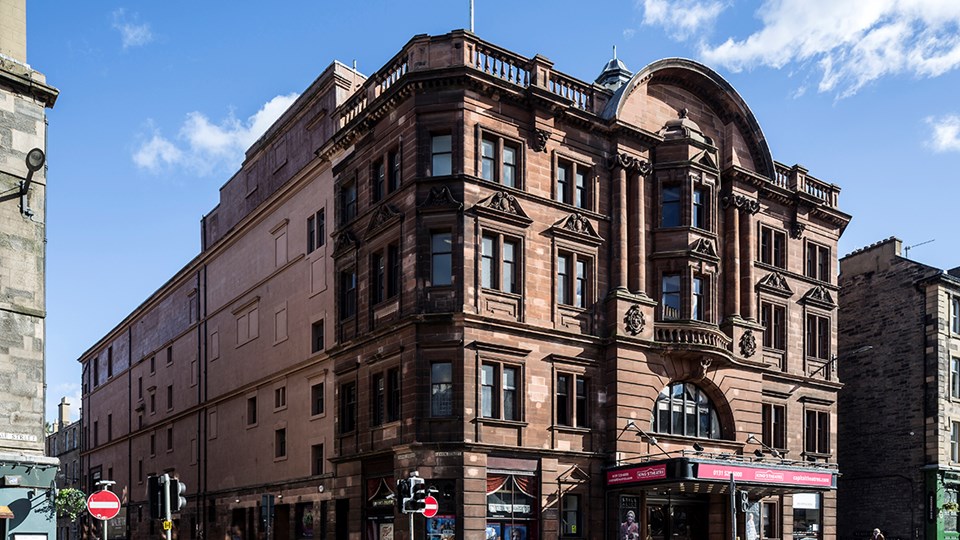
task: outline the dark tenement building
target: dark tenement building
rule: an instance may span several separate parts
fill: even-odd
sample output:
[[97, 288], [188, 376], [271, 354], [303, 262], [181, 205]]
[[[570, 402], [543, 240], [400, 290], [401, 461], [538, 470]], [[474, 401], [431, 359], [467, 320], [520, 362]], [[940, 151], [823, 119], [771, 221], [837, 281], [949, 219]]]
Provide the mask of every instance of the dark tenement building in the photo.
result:
[[845, 385], [839, 399], [838, 454], [844, 473], [839, 484], [839, 539], [867, 538], [874, 527], [882, 528], [887, 538], [957, 539], [957, 495], [960, 488], [960, 267], [945, 271], [905, 258], [900, 239], [889, 238], [843, 257], [840, 278], [839, 372]]
[[740, 95], [714, 71], [690, 60], [662, 59], [633, 74], [614, 58], [593, 84], [563, 74], [544, 56], [522, 57], [461, 30], [439, 36], [416, 36], [382, 68], [368, 77], [333, 63], [247, 153], [242, 169], [221, 189], [220, 204], [204, 217], [202, 253], [83, 355], [84, 466], [89, 479], [108, 476], [127, 488], [130, 535], [140, 538], [157, 531], [144, 508], [147, 475], [168, 473], [188, 484], [189, 503], [176, 520], [180, 538], [260, 535], [262, 505], [274, 504], [273, 537], [381, 540], [410, 537], [407, 518], [394, 505], [398, 481], [416, 470], [437, 493], [439, 516], [413, 520], [417, 538], [536, 538], [716, 539], [731, 537], [730, 480], [736, 482], [737, 535], [833, 539], [836, 526], [836, 398], [840, 385], [831, 361], [836, 347], [836, 244], [850, 217], [838, 209], [839, 187], [774, 161], [758, 123]]

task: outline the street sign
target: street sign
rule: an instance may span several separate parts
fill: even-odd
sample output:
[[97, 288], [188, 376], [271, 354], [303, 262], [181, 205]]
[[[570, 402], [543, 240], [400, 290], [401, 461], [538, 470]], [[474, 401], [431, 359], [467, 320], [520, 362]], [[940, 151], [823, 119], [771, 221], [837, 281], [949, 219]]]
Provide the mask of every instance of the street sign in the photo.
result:
[[429, 495], [424, 498], [424, 507], [422, 513], [425, 517], [430, 518], [435, 516], [438, 512], [439, 505], [437, 500], [432, 496]]
[[94, 518], [102, 520], [110, 520], [117, 516], [121, 507], [120, 501], [116, 494], [107, 490], [103, 490], [92, 493], [87, 500], [87, 507], [89, 512]]

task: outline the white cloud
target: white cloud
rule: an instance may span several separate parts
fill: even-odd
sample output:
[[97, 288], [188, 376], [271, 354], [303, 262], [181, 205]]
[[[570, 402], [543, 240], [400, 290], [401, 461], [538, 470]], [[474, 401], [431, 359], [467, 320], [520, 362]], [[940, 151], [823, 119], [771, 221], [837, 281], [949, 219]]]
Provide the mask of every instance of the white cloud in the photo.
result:
[[133, 155], [133, 160], [138, 167], [156, 172], [160, 170], [162, 166], [177, 164], [183, 159], [183, 152], [158, 133], [154, 133], [152, 137], [142, 145]]
[[702, 32], [707, 28], [712, 27], [720, 14], [727, 6], [727, 2], [714, 0], [638, 0], [637, 5], [643, 5], [643, 23], [649, 25], [660, 25], [673, 39], [684, 40]]
[[[904, 74], [919, 77], [935, 77], [960, 67], [960, 2], [951, 0], [764, 0], [756, 14], [760, 22], [760, 28], [743, 38], [730, 37], [718, 44], [698, 41], [700, 55], [706, 63], [737, 71], [762, 66], [781, 68], [793, 63], [818, 68], [822, 74], [818, 86], [819, 92], [834, 92], [840, 98], [852, 95], [869, 83], [886, 76]], [[671, 34], [685, 40], [692, 38], [693, 21], [698, 20], [702, 33], [712, 30], [717, 14], [726, 6], [714, 0], [686, 0], [669, 4], [664, 0], [644, 0], [646, 22], [664, 25]], [[678, 25], [677, 30], [671, 30], [670, 25]]]
[[153, 35], [149, 23], [137, 24], [138, 14], [131, 15], [132, 23], [128, 18], [125, 10], [121, 8], [116, 10], [112, 13], [113, 19], [113, 28], [120, 32], [122, 43], [124, 49], [145, 45], [153, 41]]
[[946, 117], [940, 118], [929, 117], [925, 119], [926, 124], [932, 129], [932, 137], [928, 144], [935, 152], [960, 152], [960, 116], [954, 115], [947, 115]]
[[182, 166], [199, 175], [206, 175], [216, 171], [230, 172], [239, 167], [245, 152], [297, 98], [298, 94], [275, 96], [245, 121], [235, 118], [232, 112], [221, 122], [215, 123], [202, 113], [196, 111], [188, 113], [178, 132], [177, 141], [179, 145], [164, 137], [157, 131], [136, 150], [131, 158], [138, 167], [156, 173], [173, 166]]

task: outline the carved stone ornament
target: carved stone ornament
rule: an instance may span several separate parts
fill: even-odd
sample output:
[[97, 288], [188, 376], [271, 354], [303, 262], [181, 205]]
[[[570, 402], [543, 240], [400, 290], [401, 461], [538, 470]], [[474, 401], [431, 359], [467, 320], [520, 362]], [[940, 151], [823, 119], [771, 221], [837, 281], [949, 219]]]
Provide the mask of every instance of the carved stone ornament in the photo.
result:
[[700, 381], [706, 378], [708, 370], [712, 363], [712, 359], [707, 358], [703, 358], [700, 362], [699, 368], [697, 374], [697, 381]]
[[624, 318], [625, 328], [630, 334], [635, 336], [642, 332], [645, 327], [645, 318], [640, 306], [640, 305], [634, 303], [627, 311]]
[[615, 158], [610, 161], [609, 168], [613, 168], [619, 166], [627, 170], [633, 170], [645, 176], [651, 172], [652, 167], [649, 161], [631, 156], [625, 153], [618, 153]]
[[752, 330], [746, 330], [739, 341], [740, 350], [743, 357], [748, 358], [754, 355], [757, 349], [757, 341]]
[[535, 128], [535, 139], [533, 145], [533, 149], [538, 152], [546, 152], [547, 143], [550, 137], [550, 133], [546, 130]]
[[747, 212], [751, 214], [756, 214], [760, 209], [760, 205], [758, 201], [742, 195], [729, 195], [721, 198], [721, 206], [725, 209], [731, 206], [731, 205], [737, 208], [742, 212]]
[[334, 249], [334, 254], [357, 248], [359, 243], [354, 235], [349, 231], [343, 231], [335, 238]]
[[519, 215], [521, 214], [516, 198], [512, 195], [506, 192], [497, 192], [485, 202], [484, 206], [488, 208], [502, 212]]
[[806, 225], [802, 223], [794, 221], [791, 226], [790, 233], [791, 238], [796, 239], [800, 239], [805, 231]]
[[455, 199], [448, 187], [444, 185], [431, 188], [431, 190], [426, 199], [419, 207], [420, 209], [438, 207], [455, 207], [459, 209], [462, 208], [463, 204]]
[[387, 223], [401, 215], [401, 213], [394, 207], [388, 204], [384, 204], [378, 208], [372, 217], [366, 231], [366, 235], [368, 236], [374, 233], [384, 226]]
[[692, 252], [708, 256], [714, 258], [719, 258], [713, 243], [709, 239], [699, 238], [692, 244], [691, 249]]
[[802, 298], [803, 301], [833, 308], [836, 305], [832, 298], [832, 296], [826, 288], [822, 286], [817, 286], [810, 289]]
[[757, 284], [757, 288], [761, 289], [765, 289], [775, 294], [782, 296], [789, 297], [793, 295], [793, 291], [789, 286], [785, 277], [779, 272], [772, 272], [762, 278]]

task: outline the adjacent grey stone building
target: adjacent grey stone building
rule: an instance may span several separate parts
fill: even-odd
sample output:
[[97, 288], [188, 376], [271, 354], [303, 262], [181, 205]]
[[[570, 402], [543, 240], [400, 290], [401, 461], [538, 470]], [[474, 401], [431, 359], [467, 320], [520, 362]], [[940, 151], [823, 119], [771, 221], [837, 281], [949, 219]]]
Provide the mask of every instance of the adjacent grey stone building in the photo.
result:
[[54, 106], [59, 91], [46, 84], [44, 75], [27, 65], [26, 46], [26, 0], [0, 0], [0, 538], [5, 539], [24, 534], [55, 536], [55, 520], [52, 513], [51, 483], [57, 471], [58, 461], [44, 454], [45, 296], [46, 176], [45, 172], [46, 108]]
[[[960, 267], [945, 271], [903, 257], [901, 240], [891, 237], [841, 258], [838, 373], [845, 386], [839, 394], [838, 459], [844, 473], [838, 483], [838, 539], [867, 538], [874, 527], [880, 528], [888, 539], [926, 538], [931, 539], [957, 538], [957, 495], [960, 484]], [[853, 353], [867, 346], [874, 347], [867, 352]]]

